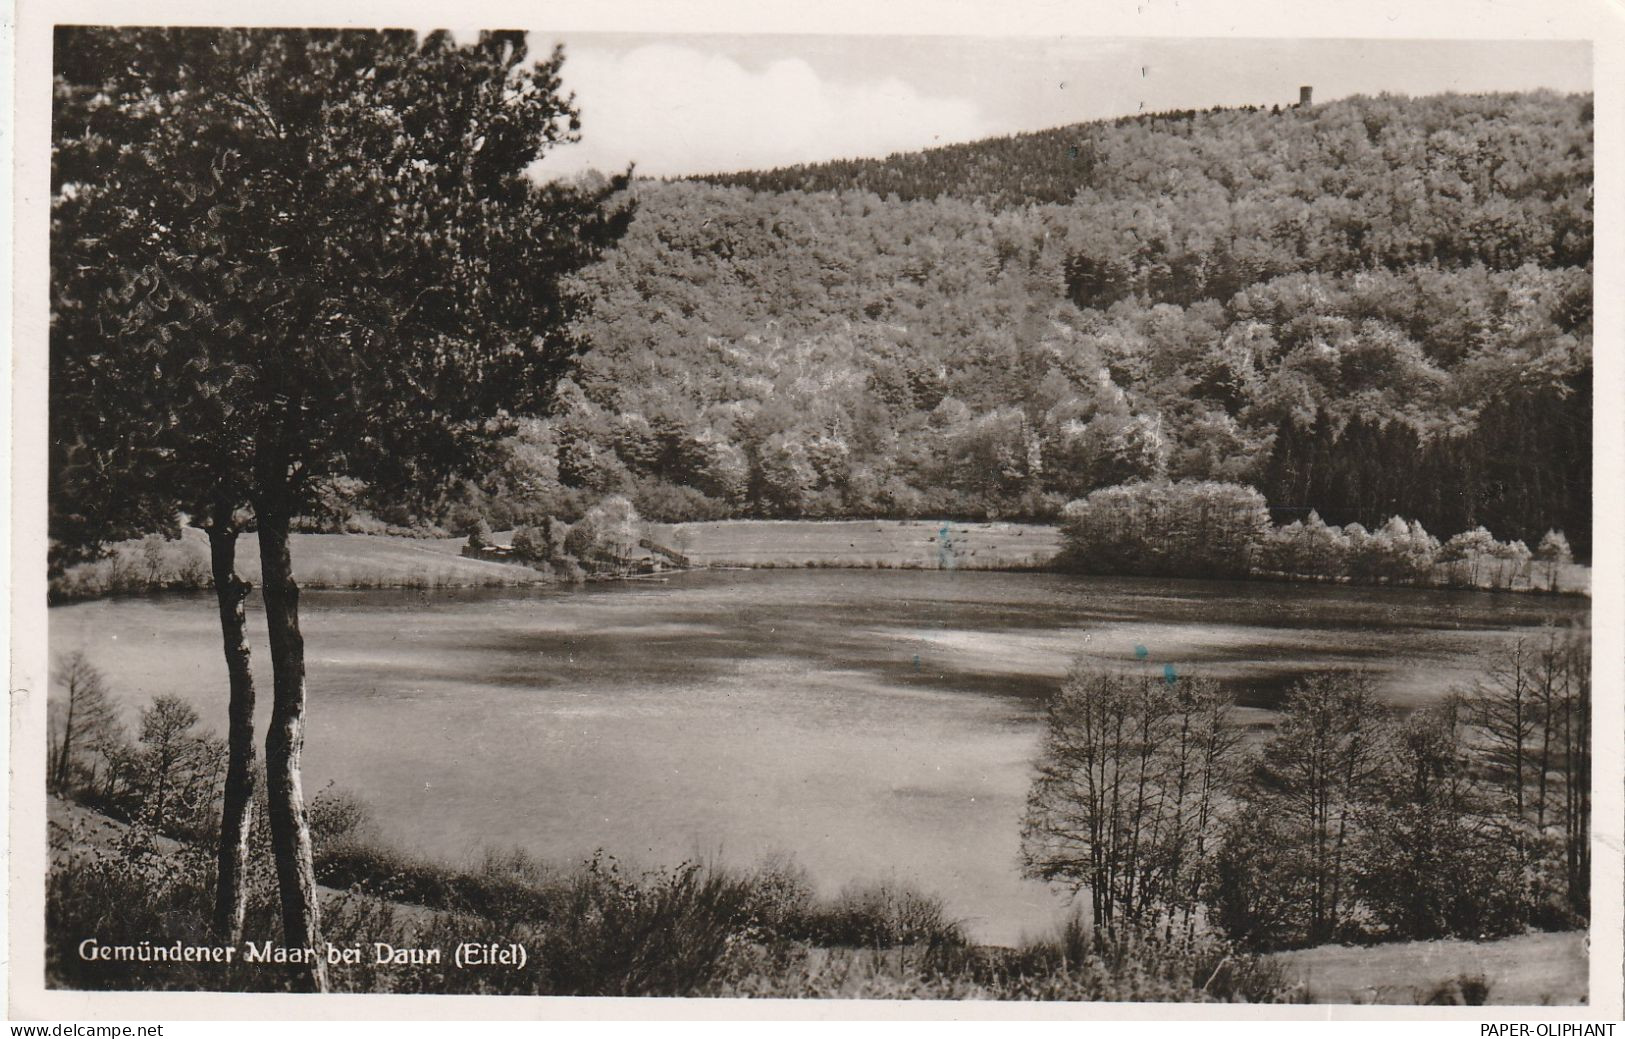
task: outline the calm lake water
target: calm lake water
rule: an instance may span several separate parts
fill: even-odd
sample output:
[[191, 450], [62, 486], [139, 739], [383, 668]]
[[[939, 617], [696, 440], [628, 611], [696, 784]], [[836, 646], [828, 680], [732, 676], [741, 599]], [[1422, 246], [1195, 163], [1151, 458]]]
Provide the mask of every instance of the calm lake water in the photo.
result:
[[[406, 850], [453, 862], [516, 845], [557, 861], [587, 858], [597, 847], [635, 864], [673, 864], [695, 856], [749, 866], [776, 852], [793, 856], [829, 894], [850, 883], [894, 878], [941, 896], [980, 940], [1007, 942], [1049, 931], [1065, 910], [1060, 896], [1018, 875], [1019, 822], [1039, 736], [1039, 707], [1074, 655], [1216, 677], [1236, 689], [1244, 724], [1266, 724], [1287, 685], [1310, 670], [1369, 667], [1391, 703], [1412, 707], [1469, 682], [1484, 652], [1519, 629], [1586, 611], [1588, 600], [1450, 592], [962, 572], [773, 571], [693, 573], [661, 584], [600, 585], [574, 591], [304, 593], [310, 696], [305, 768], [307, 794], [331, 781], [369, 803], [383, 837]], [[87, 602], [51, 610], [52, 651], [83, 649], [105, 672], [130, 713], [158, 693], [176, 693], [196, 705], [207, 727], [225, 731], [225, 676], [212, 597]], [[263, 725], [268, 715], [269, 668], [261, 615], [250, 613]]]

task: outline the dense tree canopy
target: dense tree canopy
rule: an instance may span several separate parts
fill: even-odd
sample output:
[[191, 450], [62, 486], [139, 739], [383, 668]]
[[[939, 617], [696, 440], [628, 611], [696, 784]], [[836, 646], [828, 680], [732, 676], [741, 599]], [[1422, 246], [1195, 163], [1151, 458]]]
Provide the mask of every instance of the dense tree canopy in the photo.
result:
[[[217, 496], [244, 507], [274, 440], [293, 509], [334, 474], [359, 473], [397, 499], [410, 497], [421, 479], [467, 466], [469, 449], [458, 442], [500, 411], [539, 410], [572, 348], [562, 336], [573, 303], [557, 277], [592, 258], [621, 223], [601, 210], [603, 192], [535, 183], [523, 174], [540, 150], [570, 135], [574, 116], [557, 91], [561, 55], [527, 66], [523, 34], [491, 34], [460, 48], [445, 34], [334, 32], [223, 33], [203, 30], [107, 31], [64, 29], [59, 37], [52, 353], [54, 473], [60, 480], [54, 531], [65, 546], [140, 519], [125, 500], [166, 490], [195, 517], [205, 515]], [[157, 478], [114, 481], [113, 473]]]
[[1072, 126], [873, 160], [851, 160], [705, 178], [760, 191], [861, 191], [902, 200], [963, 198], [999, 211], [1033, 204], [1084, 207], [1088, 218], [1074, 226], [1074, 257], [1079, 273], [1105, 289], [1160, 285], [1189, 299], [1226, 296], [1246, 282], [1291, 270], [1348, 270], [1380, 265], [1398, 268], [1434, 261], [1455, 267], [1481, 262], [1502, 270], [1533, 261], [1545, 266], [1582, 266], [1591, 260], [1591, 99], [1538, 92], [1518, 95], [1442, 96], [1415, 100], [1385, 95], [1286, 110], [1242, 109], [1168, 112]]

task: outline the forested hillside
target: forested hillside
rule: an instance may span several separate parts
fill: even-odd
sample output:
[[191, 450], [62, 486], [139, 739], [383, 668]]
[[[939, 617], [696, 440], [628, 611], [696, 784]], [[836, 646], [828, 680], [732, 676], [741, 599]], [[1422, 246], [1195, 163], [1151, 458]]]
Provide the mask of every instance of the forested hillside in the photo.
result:
[[643, 514], [667, 520], [729, 516], [1055, 517], [1064, 503], [1097, 488], [1147, 477], [1216, 479], [1257, 485], [1283, 519], [1317, 509], [1328, 522], [1376, 525], [1397, 512], [1443, 537], [1482, 523], [1500, 538], [1536, 541], [1549, 527], [1564, 530], [1583, 556], [1589, 549], [1592, 190], [1591, 98], [1540, 94], [1357, 98], [1307, 109], [1189, 112], [1079, 126], [908, 155], [689, 181], [636, 183], [638, 216], [621, 245], [579, 279], [596, 306], [580, 333], [588, 347], [551, 420], [529, 425], [479, 498], [523, 511], [568, 511], [596, 494], [629, 491]]

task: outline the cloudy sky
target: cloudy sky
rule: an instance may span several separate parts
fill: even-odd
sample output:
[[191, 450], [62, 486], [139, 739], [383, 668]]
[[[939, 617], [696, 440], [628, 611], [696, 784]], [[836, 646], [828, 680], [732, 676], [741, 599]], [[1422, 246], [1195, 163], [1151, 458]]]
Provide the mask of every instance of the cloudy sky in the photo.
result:
[[1590, 43], [1506, 41], [1089, 39], [896, 36], [533, 34], [533, 45], [566, 45], [565, 82], [576, 94], [584, 123], [582, 143], [554, 151], [541, 168], [558, 176], [589, 169], [616, 170], [635, 160], [640, 174], [667, 175], [766, 167], [839, 157], [869, 156], [1142, 111], [1295, 102], [1299, 85], [1313, 85], [1316, 101], [1383, 92], [1417, 95], [1546, 87], [1562, 91], [1591, 90], [1592, 70]]

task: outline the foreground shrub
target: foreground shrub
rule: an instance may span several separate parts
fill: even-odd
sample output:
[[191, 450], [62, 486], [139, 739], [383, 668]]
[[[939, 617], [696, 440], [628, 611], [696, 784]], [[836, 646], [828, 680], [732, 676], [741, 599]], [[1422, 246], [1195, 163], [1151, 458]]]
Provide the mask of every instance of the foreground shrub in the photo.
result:
[[803, 946], [742, 949], [707, 995], [743, 997], [1044, 1000], [1073, 1001], [1292, 1002], [1304, 998], [1303, 988], [1287, 982], [1284, 966], [1268, 958], [1238, 953], [1222, 943], [1206, 939], [1164, 940], [1138, 935], [1109, 938], [1102, 932], [1090, 932], [1074, 917], [1055, 938], [1006, 949], [965, 945], [907, 946], [891, 949], [820, 948]]
[[[46, 887], [46, 984], [77, 989], [138, 990], [215, 990], [258, 991], [288, 988], [292, 980], [277, 970], [258, 965], [88, 960], [80, 956], [79, 945], [88, 937], [108, 946], [174, 943], [214, 945], [208, 918], [215, 883], [211, 853], [167, 841], [146, 826], [126, 829], [112, 848], [86, 849], [72, 833], [54, 835], [53, 861]], [[260, 872], [261, 881], [250, 886], [246, 916], [246, 934], [273, 934], [278, 911], [268, 872]]]
[[805, 937], [819, 944], [886, 948], [909, 945], [923, 945], [929, 947], [953, 947], [966, 945], [962, 926], [948, 917], [941, 900], [890, 883], [849, 887], [829, 906], [812, 908], [804, 917]]
[[48, 590], [49, 602], [60, 603], [117, 595], [142, 594], [165, 591], [198, 591], [213, 587], [206, 548], [187, 538], [172, 541], [154, 533], [141, 539], [112, 545], [105, 557], [80, 564], [52, 577]]
[[1427, 1005], [1479, 1006], [1487, 1004], [1491, 987], [1483, 975], [1462, 974], [1433, 988], [1421, 1002]]
[[[1123, 1000], [1170, 1000], [1240, 1002], [1279, 1002], [1296, 1000], [1302, 996], [1286, 979], [1284, 966], [1269, 958], [1240, 951], [1232, 945], [1209, 936], [1175, 935], [1125, 927], [1111, 932], [1091, 929], [1076, 915], [1066, 920], [1054, 938], [1026, 943], [1014, 952], [1003, 967], [1017, 990], [1050, 993], [1032, 998]], [[1079, 991], [1093, 993], [1082, 997], [1062, 993]]]

